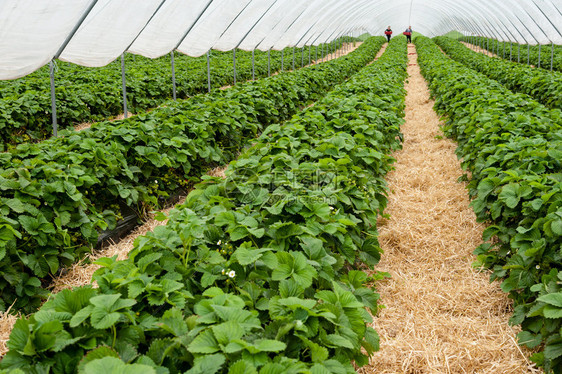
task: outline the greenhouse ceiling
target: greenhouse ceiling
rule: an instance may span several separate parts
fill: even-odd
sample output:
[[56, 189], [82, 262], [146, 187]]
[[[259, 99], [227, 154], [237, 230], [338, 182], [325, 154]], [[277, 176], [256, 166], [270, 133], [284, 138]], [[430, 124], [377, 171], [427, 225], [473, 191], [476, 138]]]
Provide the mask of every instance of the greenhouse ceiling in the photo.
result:
[[358, 35], [366, 32], [378, 36], [390, 24], [397, 35], [410, 24], [417, 31], [429, 36], [436, 36], [453, 30], [522, 43], [537, 44], [562, 44], [562, 0], [411, 0], [0, 0], [0, 79], [12, 79], [26, 75], [55, 59], [87, 66], [103, 66], [118, 58], [124, 51], [154, 58], [175, 50], [191, 56], [201, 56], [210, 49], [229, 50], [234, 48], [266, 50], [328, 42], [343, 35]]

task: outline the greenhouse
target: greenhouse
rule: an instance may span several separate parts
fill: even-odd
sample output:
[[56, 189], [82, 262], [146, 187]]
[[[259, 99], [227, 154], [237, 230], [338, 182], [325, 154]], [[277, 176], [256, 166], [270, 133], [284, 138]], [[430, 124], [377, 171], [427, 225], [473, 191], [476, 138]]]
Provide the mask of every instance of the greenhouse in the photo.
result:
[[141, 0], [0, 0], [0, 373], [271, 374], [296, 373], [562, 373], [562, 0], [469, 1], [435, 0]]

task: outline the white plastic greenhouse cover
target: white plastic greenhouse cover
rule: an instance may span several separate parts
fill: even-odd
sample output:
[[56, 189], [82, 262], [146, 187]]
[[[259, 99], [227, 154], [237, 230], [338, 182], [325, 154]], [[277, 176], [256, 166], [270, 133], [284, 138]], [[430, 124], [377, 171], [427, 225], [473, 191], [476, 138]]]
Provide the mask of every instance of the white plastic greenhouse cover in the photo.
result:
[[467, 0], [463, 1], [453, 0], [0, 0], [0, 79], [12, 79], [29, 74], [55, 58], [91, 67], [106, 65], [125, 52], [129, 52], [155, 58], [176, 50], [191, 56], [201, 56], [211, 48], [226, 51], [234, 48], [267, 50], [329, 42], [343, 35], [358, 35], [366, 32], [378, 36], [390, 24], [397, 34], [408, 26], [428, 36], [437, 36], [456, 29], [467, 35], [481, 35], [507, 41], [535, 44], [562, 44], [562, 0]]

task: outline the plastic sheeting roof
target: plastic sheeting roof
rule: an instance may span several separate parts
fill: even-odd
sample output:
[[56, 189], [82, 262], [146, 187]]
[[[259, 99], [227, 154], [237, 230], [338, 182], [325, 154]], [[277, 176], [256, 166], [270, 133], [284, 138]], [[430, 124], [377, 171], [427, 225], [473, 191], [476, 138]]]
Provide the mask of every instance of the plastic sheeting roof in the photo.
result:
[[365, 31], [378, 36], [390, 24], [397, 34], [410, 25], [417, 31], [429, 36], [440, 35], [452, 30], [458, 30], [466, 34], [477, 34], [502, 40], [533, 44], [562, 43], [562, 0], [417, 0], [0, 0], [0, 79], [11, 79], [27, 75], [55, 58], [91, 67], [106, 65], [127, 51], [153, 58], [162, 56], [174, 50], [194, 57], [202, 55], [212, 48], [225, 51], [236, 48], [264, 50], [329, 42], [343, 35], [359, 35]]

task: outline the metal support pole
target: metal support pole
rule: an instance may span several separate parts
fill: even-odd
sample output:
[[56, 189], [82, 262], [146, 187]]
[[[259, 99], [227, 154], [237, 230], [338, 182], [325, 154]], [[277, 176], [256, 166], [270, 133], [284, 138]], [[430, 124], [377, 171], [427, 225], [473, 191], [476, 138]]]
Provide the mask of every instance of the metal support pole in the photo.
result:
[[321, 60], [323, 63], [324, 59], [324, 44], [322, 44], [321, 47]]
[[281, 71], [284, 71], [284, 50], [281, 50]]
[[268, 76], [271, 76], [271, 57], [270, 53], [271, 49], [269, 49], [268, 52]]
[[503, 51], [502, 58], [505, 59], [505, 42], [503, 42]]
[[551, 48], [551, 63], [550, 70], [553, 71], [554, 57], [554, 44], [552, 41]]
[[316, 56], [315, 60], [317, 64], [318, 62], [318, 46], [319, 48], [318, 44], [315, 49], [316, 50], [315, 53], [315, 58]]
[[510, 51], [509, 55], [510, 57], [510, 61], [512, 61], [512, 53], [513, 45], [510, 41]]
[[304, 46], [301, 50], [301, 68], [304, 67], [304, 48], [305, 50]]
[[210, 66], [210, 49], [207, 53], [207, 71], [208, 89], [209, 94], [211, 91], [211, 83]]
[[530, 44], [527, 44], [528, 48], [527, 53], [528, 59], [527, 57], [527, 62], [530, 67]]
[[308, 54], [308, 63], [310, 66], [311, 62], [311, 45], [309, 45]]
[[252, 80], [255, 80], [255, 49], [253, 49], [252, 52]]
[[236, 85], [236, 49], [233, 49], [233, 84]]
[[541, 44], [539, 43], [538, 59], [538, 68], [542, 67], [541, 66]]
[[518, 45], [518, 52], [517, 50], [518, 58], [518, 63], [520, 63], [520, 46], [521, 46], [519, 42]]
[[51, 102], [52, 116], [52, 120], [53, 136], [57, 138], [58, 132], [57, 117], [56, 106], [55, 89], [54, 70], [54, 63], [52, 59], [50, 62], [50, 76]]
[[170, 56], [171, 54], [171, 59], [172, 77], [173, 99], [175, 102], [176, 98], [176, 83], [175, 66], [174, 55], [174, 51], [171, 51]]
[[295, 47], [293, 47], [293, 51], [292, 66], [292, 70], [295, 70]]
[[124, 52], [121, 56], [121, 60], [122, 80], [122, 90], [123, 102], [124, 114], [124, 118], [128, 118], [127, 99], [126, 87], [125, 66], [125, 61]]

